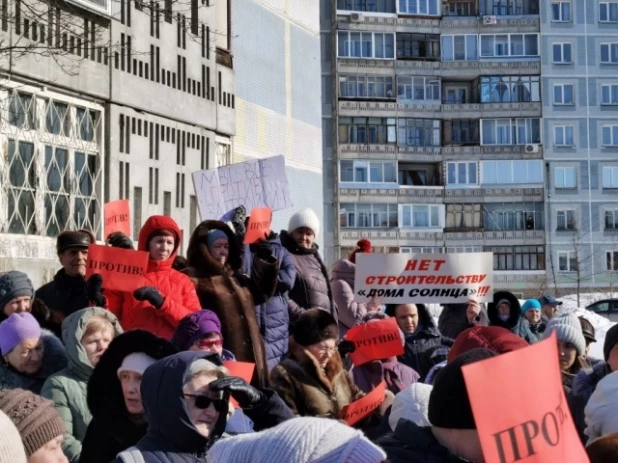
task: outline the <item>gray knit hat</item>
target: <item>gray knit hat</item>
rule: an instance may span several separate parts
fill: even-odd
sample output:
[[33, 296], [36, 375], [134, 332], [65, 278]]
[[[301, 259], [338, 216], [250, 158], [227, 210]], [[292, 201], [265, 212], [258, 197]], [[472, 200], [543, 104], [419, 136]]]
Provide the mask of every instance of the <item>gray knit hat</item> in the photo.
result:
[[24, 448], [18, 431], [15, 426], [7, 415], [0, 410], [0, 462], [13, 463], [27, 463], [27, 460]]
[[2, 311], [7, 304], [14, 298], [26, 296], [32, 298], [34, 297], [34, 289], [32, 283], [27, 274], [19, 271], [10, 271], [1, 275], [0, 276], [0, 311]]
[[547, 338], [551, 336], [552, 332], [556, 332], [558, 341], [571, 343], [576, 349], [579, 356], [584, 354], [586, 347], [586, 343], [579, 320], [576, 315], [569, 313], [563, 313], [553, 317], [549, 322], [544, 333], [544, 338]]
[[207, 463], [269, 463], [273, 462], [304, 463], [379, 463], [387, 459], [384, 451], [369, 441], [362, 432], [332, 419], [307, 417], [300, 417], [288, 420], [273, 428], [257, 433], [248, 433], [219, 440], [207, 453]]

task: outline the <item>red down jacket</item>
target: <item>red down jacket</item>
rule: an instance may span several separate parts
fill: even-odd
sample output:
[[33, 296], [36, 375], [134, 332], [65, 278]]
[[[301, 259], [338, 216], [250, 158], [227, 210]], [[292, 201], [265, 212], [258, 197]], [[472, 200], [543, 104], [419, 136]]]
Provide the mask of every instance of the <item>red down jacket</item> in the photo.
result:
[[151, 216], [146, 222], [140, 231], [138, 245], [138, 250], [148, 252], [148, 239], [156, 230], [165, 229], [172, 231], [176, 237], [176, 247], [168, 260], [164, 261], [157, 261], [149, 260], [144, 286], [155, 286], [166, 299], [160, 309], [154, 308], [149, 302], [136, 300], [130, 292], [106, 291], [107, 308], [116, 315], [125, 331], [139, 328], [150, 332], [166, 339], [170, 339], [179, 321], [188, 314], [201, 309], [200, 303], [194, 286], [189, 277], [173, 269], [172, 264], [176, 256], [180, 242], [180, 229], [172, 218], [165, 216]]

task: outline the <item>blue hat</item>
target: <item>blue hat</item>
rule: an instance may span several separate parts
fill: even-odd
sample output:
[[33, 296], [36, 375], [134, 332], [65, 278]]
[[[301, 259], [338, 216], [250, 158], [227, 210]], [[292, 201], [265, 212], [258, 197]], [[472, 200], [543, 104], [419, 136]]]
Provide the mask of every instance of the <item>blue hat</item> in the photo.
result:
[[544, 295], [539, 300], [540, 304], [543, 305], [550, 305], [557, 306], [562, 305], [562, 302], [557, 300], [553, 297], [552, 296]]
[[214, 243], [216, 241], [220, 239], [224, 239], [227, 241], [229, 241], [228, 235], [223, 231], [219, 229], [212, 229], [208, 232], [207, 237], [207, 246], [210, 252], [210, 249]]
[[522, 314], [526, 313], [529, 310], [541, 310], [541, 304], [538, 300], [534, 299], [529, 299], [522, 305], [521, 310]]

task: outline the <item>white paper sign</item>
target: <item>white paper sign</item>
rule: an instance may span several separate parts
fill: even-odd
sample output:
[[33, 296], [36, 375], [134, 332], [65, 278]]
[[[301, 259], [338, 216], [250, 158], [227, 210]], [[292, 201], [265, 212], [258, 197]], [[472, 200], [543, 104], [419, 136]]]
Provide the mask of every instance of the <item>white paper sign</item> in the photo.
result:
[[494, 290], [493, 273], [493, 253], [429, 254], [381, 254], [361, 253], [356, 255], [355, 286], [355, 300], [359, 302], [368, 302], [375, 296], [378, 301], [385, 303], [461, 303], [471, 299], [481, 302], [491, 302]]

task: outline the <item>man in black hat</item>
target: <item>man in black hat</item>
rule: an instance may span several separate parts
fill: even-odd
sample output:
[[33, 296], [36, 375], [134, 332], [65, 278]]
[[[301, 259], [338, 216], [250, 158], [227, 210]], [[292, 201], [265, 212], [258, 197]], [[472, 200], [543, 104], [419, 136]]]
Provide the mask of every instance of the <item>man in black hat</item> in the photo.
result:
[[563, 302], [556, 300], [553, 296], [545, 295], [538, 299], [541, 306], [541, 313], [543, 322], [547, 323], [555, 315], [558, 310], [558, 308]]
[[596, 342], [595, 333], [595, 329], [591, 322], [582, 316], [578, 317], [586, 343], [585, 353], [584, 356], [587, 360], [589, 364], [592, 363], [588, 357], [590, 346], [593, 342]]

